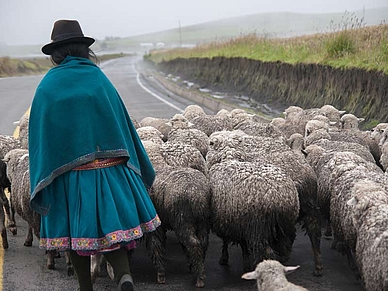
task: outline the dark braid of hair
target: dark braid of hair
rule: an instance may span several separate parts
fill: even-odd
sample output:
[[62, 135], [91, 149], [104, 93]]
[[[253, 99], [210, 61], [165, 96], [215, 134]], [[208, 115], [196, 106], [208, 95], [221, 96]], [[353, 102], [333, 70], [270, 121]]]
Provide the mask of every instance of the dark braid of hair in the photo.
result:
[[70, 43], [57, 46], [51, 55], [51, 60], [54, 65], [59, 65], [67, 56], [80, 57], [89, 59], [93, 59], [96, 62], [98, 62], [98, 59], [94, 52], [86, 45], [82, 43], [81, 43], [73, 42], [75, 43]]

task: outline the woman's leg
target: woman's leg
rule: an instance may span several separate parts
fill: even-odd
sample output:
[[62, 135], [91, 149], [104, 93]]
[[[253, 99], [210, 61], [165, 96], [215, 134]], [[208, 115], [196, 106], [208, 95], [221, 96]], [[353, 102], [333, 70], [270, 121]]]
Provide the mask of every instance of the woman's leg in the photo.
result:
[[74, 251], [70, 251], [69, 254], [70, 254], [70, 258], [77, 276], [79, 285], [80, 287], [80, 291], [93, 291], [93, 287], [91, 278], [90, 267], [90, 256], [80, 256]]
[[115, 251], [107, 252], [103, 254], [106, 259], [111, 265], [113, 267], [115, 280], [119, 285], [119, 291], [129, 291], [133, 290], [133, 281], [130, 272], [129, 263], [127, 254], [127, 250], [123, 248]]

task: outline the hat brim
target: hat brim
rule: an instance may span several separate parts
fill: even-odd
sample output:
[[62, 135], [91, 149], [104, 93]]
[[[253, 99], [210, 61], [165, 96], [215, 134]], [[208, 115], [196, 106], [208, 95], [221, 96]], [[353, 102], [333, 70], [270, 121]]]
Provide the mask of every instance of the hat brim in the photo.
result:
[[88, 37], [72, 37], [74, 38], [69, 38], [64, 40], [53, 42], [50, 43], [43, 46], [41, 49], [42, 52], [47, 55], [51, 55], [55, 48], [61, 45], [74, 42], [80, 43], [84, 43], [89, 46], [88, 47], [92, 45], [95, 41], [95, 39]]

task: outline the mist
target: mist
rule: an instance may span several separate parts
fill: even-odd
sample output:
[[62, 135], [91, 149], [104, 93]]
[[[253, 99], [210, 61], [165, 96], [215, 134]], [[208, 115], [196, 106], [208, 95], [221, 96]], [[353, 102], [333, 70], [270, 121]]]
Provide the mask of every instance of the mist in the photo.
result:
[[36, 0], [0, 0], [0, 44], [13, 45], [40, 45], [50, 42], [50, 36], [53, 24], [57, 19], [77, 19], [80, 23], [85, 35], [101, 40], [107, 37], [127, 37], [176, 28], [181, 24], [182, 27], [231, 17], [260, 13], [275, 12], [323, 13], [354, 11], [388, 6], [387, 0], [349, 0], [345, 1], [331, 0], [316, 1], [306, 0], [295, 1], [289, 0], [274, 0], [270, 1], [256, 0], [241, 0], [237, 1], [223, 0], [198, 0], [193, 2], [173, 0], [158, 1], [160, 0], [132, 1], [121, 0], [113, 1], [68, 0], [64, 1]]

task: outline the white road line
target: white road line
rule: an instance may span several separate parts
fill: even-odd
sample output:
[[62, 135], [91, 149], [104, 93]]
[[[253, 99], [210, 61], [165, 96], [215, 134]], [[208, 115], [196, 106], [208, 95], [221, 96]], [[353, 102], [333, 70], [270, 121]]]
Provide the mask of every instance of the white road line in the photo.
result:
[[171, 107], [175, 109], [181, 113], [185, 112], [184, 111], [170, 102], [164, 99], [158, 95], [154, 93], [147, 88], [141, 83], [140, 78], [140, 74], [141, 73], [137, 72], [137, 83], [147, 92], [159, 100], [163, 102]]

